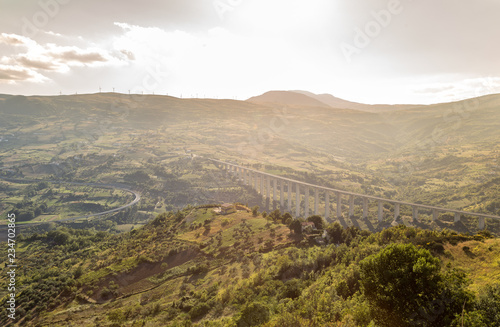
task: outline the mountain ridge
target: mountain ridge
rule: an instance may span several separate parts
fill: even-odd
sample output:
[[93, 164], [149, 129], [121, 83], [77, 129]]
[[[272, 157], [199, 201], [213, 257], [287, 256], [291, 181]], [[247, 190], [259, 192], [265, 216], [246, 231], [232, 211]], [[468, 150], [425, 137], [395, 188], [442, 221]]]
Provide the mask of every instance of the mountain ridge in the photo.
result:
[[410, 104], [398, 104], [394, 105], [384, 104], [367, 104], [349, 101], [334, 96], [330, 94], [315, 94], [309, 91], [297, 90], [290, 90], [288, 91], [269, 91], [257, 96], [252, 97], [246, 100], [246, 101], [259, 104], [274, 104], [298, 106], [298, 105], [320, 107], [343, 109], [348, 109], [375, 113], [410, 109], [419, 107], [423, 107], [426, 105]]

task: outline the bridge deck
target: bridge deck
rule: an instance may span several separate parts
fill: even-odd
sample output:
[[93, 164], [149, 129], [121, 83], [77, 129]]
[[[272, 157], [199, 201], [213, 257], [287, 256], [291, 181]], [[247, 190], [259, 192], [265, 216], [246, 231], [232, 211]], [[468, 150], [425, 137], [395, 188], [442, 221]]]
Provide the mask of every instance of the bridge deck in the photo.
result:
[[500, 220], [500, 216], [481, 213], [475, 213], [461, 210], [451, 209], [440, 207], [397, 200], [368, 195], [336, 189], [312, 184], [284, 177], [263, 172], [250, 168], [231, 163], [230, 163], [215, 159], [208, 159], [210, 161], [243, 169], [250, 171], [266, 176], [309, 187], [330, 192], [338, 193], [344, 195], [349, 195], [363, 198], [377, 201], [381, 201], [396, 204], [438, 211], [441, 212], [450, 212], [456, 214], [485, 218], [496, 219]]

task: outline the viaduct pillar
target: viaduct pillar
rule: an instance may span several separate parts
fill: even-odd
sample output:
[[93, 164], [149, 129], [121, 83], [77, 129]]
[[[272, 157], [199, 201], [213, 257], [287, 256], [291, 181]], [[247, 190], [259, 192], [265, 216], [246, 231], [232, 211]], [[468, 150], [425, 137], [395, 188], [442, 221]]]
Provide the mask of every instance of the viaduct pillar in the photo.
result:
[[299, 183], [296, 183], [296, 216], [297, 218], [300, 217], [300, 192]]
[[330, 201], [329, 197], [329, 193], [327, 190], [325, 193], [325, 219], [328, 223], [329, 217], [329, 205]]
[[381, 222], [383, 221], [383, 205], [382, 201], [378, 201], [378, 221]]
[[271, 199], [271, 178], [270, 176], [266, 176], [266, 197], [269, 201], [269, 207], [266, 209], [271, 209], [272, 207], [272, 203], [270, 202], [274, 201]]
[[284, 186], [285, 182], [284, 180], [280, 180], [280, 211], [284, 212]]
[[304, 218], [307, 218], [309, 215], [309, 188], [307, 185], [305, 188], [305, 207]]
[[273, 209], [277, 209], [275, 207], [275, 205], [277, 201], [277, 180], [275, 177], [273, 180]]
[[438, 217], [438, 213], [436, 209], [433, 209], [432, 212], [432, 220], [435, 221], [436, 221]]
[[418, 208], [417, 206], [413, 206], [412, 209], [412, 218], [413, 222], [417, 222], [418, 220]]
[[342, 218], [342, 210], [341, 205], [342, 207], [341, 201], [342, 203], [341, 194], [342, 193], [337, 192], [337, 218]]
[[319, 192], [317, 188], [315, 188], [315, 208], [314, 212], [315, 215], [319, 215], [319, 194], [318, 194]]
[[368, 215], [368, 198], [363, 198], [363, 219], [366, 219]]
[[481, 230], [485, 228], [485, 218], [483, 217], [479, 217], [478, 224], [478, 228], [481, 229]]
[[291, 181], [288, 181], [287, 185], [288, 187], [288, 210], [291, 214], [292, 212], [292, 185]]
[[397, 219], [400, 214], [400, 205], [399, 203], [395, 203], [394, 206], [394, 220], [398, 220]]
[[349, 218], [354, 216], [354, 197], [353, 195], [349, 195]]

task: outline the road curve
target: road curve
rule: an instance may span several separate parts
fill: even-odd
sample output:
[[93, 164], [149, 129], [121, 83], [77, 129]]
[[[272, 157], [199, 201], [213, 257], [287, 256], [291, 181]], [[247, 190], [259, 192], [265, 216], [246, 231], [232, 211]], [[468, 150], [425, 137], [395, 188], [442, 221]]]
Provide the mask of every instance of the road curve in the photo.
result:
[[57, 184], [65, 184], [85, 186], [89, 186], [107, 188], [119, 189], [125, 191], [134, 195], [134, 200], [127, 204], [123, 206], [98, 213], [75, 217], [71, 217], [62, 219], [44, 222], [33, 222], [20, 224], [16, 227], [36, 225], [53, 222], [64, 222], [87, 218], [100, 216], [105, 215], [111, 213], [120, 211], [130, 207], [138, 203], [141, 199], [141, 195], [140, 193], [129, 188], [125, 185], [121, 184], [106, 184], [94, 183], [72, 182], [61, 181], [45, 180], [16, 179], [1, 177], [0, 178], [2, 180], [13, 182], [29, 183], [47, 182]]

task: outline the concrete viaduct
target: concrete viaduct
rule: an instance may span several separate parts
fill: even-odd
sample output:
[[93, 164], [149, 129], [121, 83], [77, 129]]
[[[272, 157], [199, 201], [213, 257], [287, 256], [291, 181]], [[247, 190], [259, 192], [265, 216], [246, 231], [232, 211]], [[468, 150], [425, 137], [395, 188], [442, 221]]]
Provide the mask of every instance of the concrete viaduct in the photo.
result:
[[[459, 222], [464, 215], [478, 218], [478, 229], [485, 229], [485, 218], [500, 220], [500, 216], [455, 210], [439, 207], [394, 200], [373, 196], [360, 194], [326, 187], [311, 184], [282, 177], [262, 172], [235, 164], [213, 159], [209, 159], [219, 168], [235, 176], [241, 184], [250, 186], [271, 202], [280, 204], [280, 209], [284, 211], [286, 201], [286, 210], [295, 217], [307, 217], [313, 214], [320, 215], [319, 209], [320, 193], [324, 193], [324, 212], [322, 213], [328, 222], [330, 219], [330, 197], [333, 196], [336, 203], [336, 218], [342, 218], [342, 201], [346, 199], [348, 202], [349, 217], [353, 216], [355, 207], [354, 200], [356, 197], [362, 199], [363, 217], [367, 219], [370, 201], [378, 203], [378, 221], [383, 221], [383, 203], [390, 203], [394, 205], [394, 221], [400, 214], [400, 206], [407, 206], [412, 208], [412, 213], [413, 221], [418, 221], [419, 211], [421, 209], [432, 213], [432, 220], [437, 220], [439, 213], [452, 213], [454, 216], [454, 221]], [[314, 207], [310, 208], [310, 203], [309, 199], [311, 195], [314, 197]], [[301, 207], [302, 193], [304, 196], [304, 207], [302, 212]], [[292, 208], [292, 200], [295, 196], [295, 208]]]

